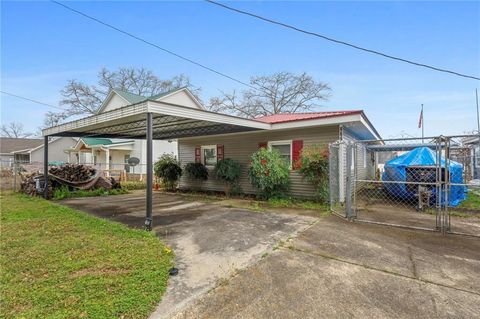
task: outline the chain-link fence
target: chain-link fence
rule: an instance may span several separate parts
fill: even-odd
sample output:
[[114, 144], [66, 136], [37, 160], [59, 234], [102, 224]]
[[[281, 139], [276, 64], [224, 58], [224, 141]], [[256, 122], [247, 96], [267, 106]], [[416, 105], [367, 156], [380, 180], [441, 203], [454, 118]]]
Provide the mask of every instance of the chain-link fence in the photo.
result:
[[352, 143], [338, 142], [330, 145], [330, 170], [331, 210], [342, 216], [360, 221], [387, 225], [440, 231], [444, 233], [453, 232], [480, 236], [480, 196], [478, 178], [480, 167], [477, 156], [480, 152], [478, 136], [467, 136], [447, 137], [441, 136], [430, 138], [413, 138], [367, 141], [357, 141]]
[[[0, 176], [1, 180], [0, 187], [1, 190], [19, 190], [22, 177], [32, 173], [38, 172], [43, 173], [43, 162], [20, 162], [10, 162], [0, 165]], [[146, 164], [139, 164], [135, 166], [130, 166], [129, 164], [121, 163], [108, 163], [110, 164], [102, 163], [86, 163], [82, 165], [92, 166], [100, 172], [101, 176], [108, 177], [112, 177], [121, 182], [130, 181], [146, 181]], [[60, 165], [63, 163], [49, 163], [49, 165]]]

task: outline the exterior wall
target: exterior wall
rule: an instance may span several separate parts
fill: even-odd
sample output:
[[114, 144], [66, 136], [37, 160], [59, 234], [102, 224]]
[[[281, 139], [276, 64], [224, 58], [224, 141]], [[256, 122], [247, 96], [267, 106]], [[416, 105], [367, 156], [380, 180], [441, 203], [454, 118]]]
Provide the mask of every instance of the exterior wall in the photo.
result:
[[[372, 167], [369, 163], [369, 156], [363, 144], [357, 144], [353, 150], [353, 159], [351, 168], [356, 170], [356, 179], [366, 179], [369, 174]], [[348, 129], [342, 128], [342, 140], [348, 142], [353, 143], [358, 140]]]
[[[160, 156], [166, 153], [174, 154], [173, 155], [178, 157], [177, 150], [177, 141], [170, 142], [162, 140], [153, 140], [153, 162], [157, 161]], [[146, 140], [136, 140], [133, 149], [130, 154], [131, 157], [136, 157], [140, 159], [140, 164], [135, 168], [135, 172], [141, 174], [139, 173], [146, 174]]]
[[180, 91], [169, 96], [158, 99], [158, 101], [189, 107], [194, 108], [199, 108], [197, 104], [195, 102], [189, 95], [189, 94], [184, 91]]
[[[48, 144], [48, 150], [49, 162], [68, 162], [68, 154], [63, 151], [72, 147], [76, 144], [76, 140], [70, 137], [61, 137], [53, 141]], [[30, 152], [30, 162], [39, 162], [43, 163], [44, 157], [44, 147], [42, 146]]]
[[[285, 140], [303, 140], [303, 147], [315, 144], [323, 145], [327, 148], [329, 143], [333, 142], [339, 139], [339, 127], [337, 125], [333, 126], [277, 131], [245, 133], [202, 137], [198, 138], [179, 139], [178, 145], [180, 162], [184, 167], [187, 163], [195, 161], [195, 147], [206, 145], [220, 144], [224, 146], [224, 158], [230, 158], [240, 162], [242, 169], [240, 184], [243, 192], [248, 193], [255, 193], [248, 179], [247, 171], [250, 161], [251, 154], [258, 150], [258, 144], [262, 142]], [[314, 191], [313, 185], [307, 182], [302, 181], [302, 176], [298, 171], [291, 170], [291, 194], [298, 197], [313, 197]], [[213, 177], [213, 169], [209, 168], [210, 175], [208, 180], [202, 184], [202, 189], [206, 190], [223, 191], [225, 186]], [[196, 186], [184, 176], [180, 180], [180, 188], [187, 189]]]
[[101, 113], [113, 110], [118, 108], [123, 107], [129, 104], [129, 103], [115, 93], [109, 101]]
[[4, 154], [0, 155], [0, 166], [3, 167], [10, 167], [12, 164], [13, 166], [14, 158], [13, 154]]

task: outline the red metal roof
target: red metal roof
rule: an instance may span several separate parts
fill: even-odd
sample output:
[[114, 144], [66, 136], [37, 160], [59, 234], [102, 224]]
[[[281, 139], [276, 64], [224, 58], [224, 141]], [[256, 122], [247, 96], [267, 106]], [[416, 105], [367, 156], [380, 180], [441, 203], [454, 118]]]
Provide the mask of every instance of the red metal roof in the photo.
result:
[[362, 110], [351, 110], [347, 111], [342, 111], [320, 112], [298, 113], [287, 113], [277, 114], [259, 117], [254, 119], [263, 122], [272, 124], [277, 123], [290, 122], [303, 120], [316, 119], [327, 118], [341, 116], [359, 114], [363, 112]]

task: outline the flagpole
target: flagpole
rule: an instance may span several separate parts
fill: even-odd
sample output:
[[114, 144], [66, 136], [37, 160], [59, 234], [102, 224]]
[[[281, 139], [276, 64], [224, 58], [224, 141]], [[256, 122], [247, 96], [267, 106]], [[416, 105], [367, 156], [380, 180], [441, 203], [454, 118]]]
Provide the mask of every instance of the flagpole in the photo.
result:
[[422, 122], [421, 121], [422, 127], [422, 145], [424, 142], [424, 119], [423, 104], [421, 104], [421, 108]]

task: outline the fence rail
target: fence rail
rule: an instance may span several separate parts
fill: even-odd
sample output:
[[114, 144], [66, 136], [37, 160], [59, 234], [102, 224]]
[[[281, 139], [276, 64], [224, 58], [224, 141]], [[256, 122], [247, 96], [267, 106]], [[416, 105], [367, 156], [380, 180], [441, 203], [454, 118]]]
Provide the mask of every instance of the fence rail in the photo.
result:
[[426, 138], [411, 138], [352, 142], [342, 141], [330, 144], [330, 205], [333, 212], [343, 217], [364, 222], [439, 231], [443, 233], [459, 233], [480, 236], [480, 144], [478, 135], [463, 135], [461, 136], [441, 136]]

